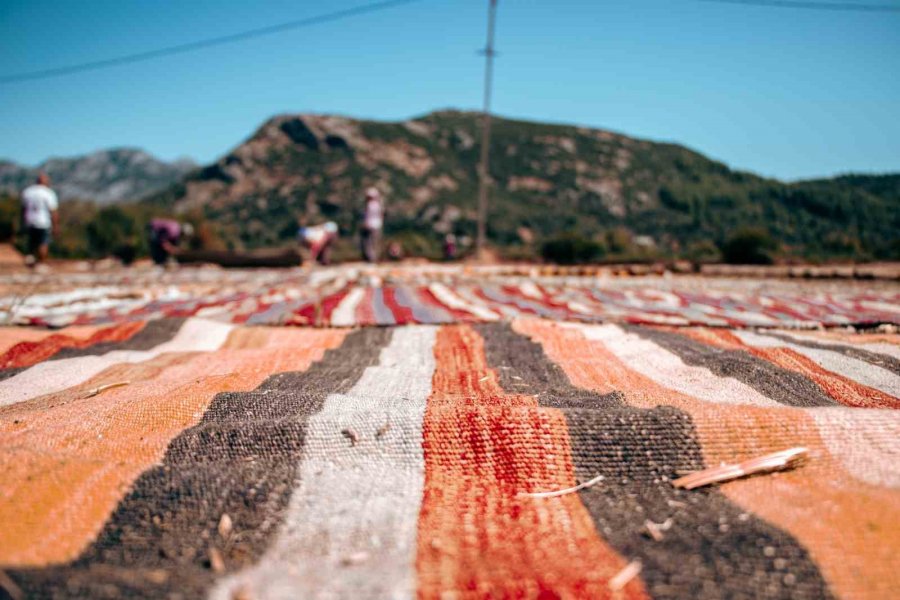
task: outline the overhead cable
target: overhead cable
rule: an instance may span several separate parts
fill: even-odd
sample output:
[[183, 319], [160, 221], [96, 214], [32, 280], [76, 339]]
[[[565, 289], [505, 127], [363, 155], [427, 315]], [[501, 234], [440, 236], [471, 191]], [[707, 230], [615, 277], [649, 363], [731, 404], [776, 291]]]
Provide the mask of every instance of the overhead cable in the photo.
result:
[[8, 75], [0, 77], [0, 84], [51, 78], [149, 60], [166, 56], [191, 52], [206, 48], [274, 34], [300, 28], [339, 20], [415, 2], [420, 0], [385, 0], [364, 5], [273, 25], [244, 31], [237, 33], [194, 41], [148, 51], [88, 62]]

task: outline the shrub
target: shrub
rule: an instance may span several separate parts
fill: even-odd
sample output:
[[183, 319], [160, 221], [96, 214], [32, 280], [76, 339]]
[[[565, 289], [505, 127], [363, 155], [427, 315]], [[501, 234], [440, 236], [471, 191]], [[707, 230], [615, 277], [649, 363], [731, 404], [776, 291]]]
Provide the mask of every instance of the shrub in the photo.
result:
[[632, 237], [631, 233], [623, 227], [619, 227], [609, 230], [604, 234], [606, 245], [611, 253], [616, 254], [627, 254], [633, 250]]
[[103, 257], [114, 255], [124, 259], [130, 258], [133, 260], [135, 253], [134, 249], [138, 241], [138, 227], [133, 217], [118, 207], [114, 206], [101, 209], [87, 226], [86, 230], [89, 252], [92, 257]]
[[599, 260], [607, 251], [603, 244], [576, 234], [570, 233], [545, 242], [542, 248], [542, 256], [547, 261], [566, 265], [590, 263]]
[[722, 254], [725, 261], [730, 264], [773, 264], [773, 253], [777, 245], [768, 232], [760, 228], [743, 228], [736, 231], [722, 246]]
[[4, 196], [0, 198], [0, 242], [6, 243], [12, 241], [16, 233], [18, 224], [20, 219], [20, 213], [19, 202], [14, 198], [10, 196]]
[[691, 202], [675, 191], [667, 187], [662, 187], [658, 193], [659, 200], [663, 206], [680, 212], [689, 212], [691, 208]]
[[718, 247], [711, 240], [702, 240], [690, 244], [687, 248], [684, 255], [689, 260], [696, 263], [711, 263], [721, 260], [722, 255]]

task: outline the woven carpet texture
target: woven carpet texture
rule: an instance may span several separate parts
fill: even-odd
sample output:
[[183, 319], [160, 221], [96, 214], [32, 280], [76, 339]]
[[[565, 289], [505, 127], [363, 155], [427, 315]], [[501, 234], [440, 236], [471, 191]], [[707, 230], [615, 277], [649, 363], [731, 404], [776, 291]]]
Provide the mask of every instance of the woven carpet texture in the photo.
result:
[[225, 271], [196, 268], [164, 273], [129, 270], [111, 273], [60, 273], [47, 278], [36, 275], [0, 275], [0, 323], [53, 327], [94, 325], [193, 316], [235, 324], [302, 325], [345, 327], [372, 325], [474, 323], [537, 317], [592, 323], [615, 321], [637, 324], [693, 325], [723, 327], [809, 328], [859, 325], [900, 324], [900, 292], [895, 282], [854, 281], [753, 280], [693, 277], [580, 277], [494, 273], [491, 268], [452, 265], [410, 266], [401, 265], [365, 267], [343, 266], [315, 270], [289, 269], [278, 271]]
[[[59, 330], [0, 327], [0, 594], [15, 598], [210, 598], [226, 600], [275, 598], [892, 598], [900, 583], [900, 335], [765, 327], [748, 329], [666, 323], [559, 321], [544, 312], [577, 310], [544, 287], [492, 292], [443, 289], [367, 288], [337, 283], [337, 301], [320, 303], [326, 322], [353, 325], [389, 314], [408, 327], [268, 327], [191, 315], [77, 324]], [[808, 448], [804, 461], [791, 468], [686, 491], [672, 484], [681, 475], [794, 447]], [[593, 483], [575, 492], [547, 497], [532, 494], [564, 490], [585, 482]]]

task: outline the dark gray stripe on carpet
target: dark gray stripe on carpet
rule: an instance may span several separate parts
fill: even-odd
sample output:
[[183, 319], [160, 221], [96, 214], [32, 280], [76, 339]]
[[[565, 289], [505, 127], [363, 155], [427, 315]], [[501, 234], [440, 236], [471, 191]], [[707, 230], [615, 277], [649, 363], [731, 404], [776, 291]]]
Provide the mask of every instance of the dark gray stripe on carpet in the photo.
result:
[[24, 367], [11, 367], [13, 368], [0, 369], [0, 381], [10, 378], [22, 372], [31, 367], [28, 366]]
[[680, 334], [642, 326], [622, 326], [627, 330], [655, 343], [680, 357], [685, 364], [707, 368], [715, 375], [734, 378], [757, 390], [762, 394], [784, 405], [802, 407], [831, 406], [842, 406], [833, 399], [816, 383], [799, 373], [787, 370], [742, 350], [727, 350], [707, 345]]
[[586, 405], [595, 406], [623, 406], [625, 402], [621, 393], [601, 395], [590, 390], [573, 387], [568, 378], [559, 366], [547, 359], [540, 345], [514, 332], [509, 324], [504, 322], [492, 322], [472, 325], [483, 338], [487, 363], [498, 373], [500, 384], [507, 392], [534, 395], [542, 406], [579, 408]]
[[[278, 529], [291, 494], [297, 484], [297, 465], [301, 459], [308, 418], [320, 410], [329, 394], [349, 391], [366, 368], [376, 363], [381, 349], [390, 341], [391, 330], [368, 328], [350, 333], [339, 348], [329, 351], [306, 371], [283, 373], [269, 377], [251, 393], [218, 393], [199, 424], [183, 432], [171, 442], [161, 465], [144, 472], [107, 522], [96, 541], [73, 563], [56, 567], [7, 571], [30, 598], [201, 598], [221, 574], [214, 572], [211, 558], [218, 552], [228, 573], [253, 565], [262, 555]], [[228, 514], [233, 524], [233, 532], [224, 540], [216, 530], [223, 514]]]
[[[501, 384], [508, 392], [520, 391], [506, 385], [512, 382], [527, 382], [530, 393], [553, 389], [551, 393], [536, 396], [543, 406], [561, 406], [567, 420], [576, 475], [581, 482], [603, 475], [604, 481], [579, 493], [600, 535], [626, 560], [639, 559], [644, 567], [639, 575], [653, 598], [810, 598], [831, 598], [827, 585], [805, 548], [789, 534], [747, 512], [713, 488], [686, 491], [674, 488], [670, 482], [680, 473], [698, 470], [705, 467], [691, 416], [673, 407], [640, 409], [609, 401], [611, 394], [601, 396], [571, 385], [563, 371], [548, 358], [539, 345], [512, 331], [508, 324], [490, 324], [477, 327], [484, 338], [489, 365], [500, 372]], [[646, 519], [661, 524], [671, 517], [672, 525], [659, 541], [653, 540], [645, 531]], [[552, 398], [552, 403], [544, 404], [544, 397]]]
[[885, 369], [895, 374], [900, 375], [900, 360], [891, 356], [860, 348], [848, 344], [832, 345], [818, 343], [812, 340], [804, 340], [770, 331], [760, 332], [764, 335], [782, 340], [797, 345], [815, 349], [832, 351], [853, 358], [860, 360]]
[[135, 351], [146, 351], [171, 340], [180, 330], [186, 320], [182, 318], [167, 318], [150, 321], [139, 331], [128, 339], [117, 341], [102, 342], [89, 346], [81, 348], [70, 347], [62, 349], [47, 360], [59, 360], [84, 356], [93, 356], [105, 354], [112, 351], [122, 350]]
[[[97, 356], [116, 350], [149, 350], [172, 339], [186, 320], [182, 318], [152, 320], [133, 336], [125, 340], [117, 341], [102, 342], [81, 348], [69, 347], [60, 348], [57, 352], [43, 361], [49, 361], [86, 356]], [[29, 368], [34, 365], [0, 369], [0, 381], [10, 378]]]

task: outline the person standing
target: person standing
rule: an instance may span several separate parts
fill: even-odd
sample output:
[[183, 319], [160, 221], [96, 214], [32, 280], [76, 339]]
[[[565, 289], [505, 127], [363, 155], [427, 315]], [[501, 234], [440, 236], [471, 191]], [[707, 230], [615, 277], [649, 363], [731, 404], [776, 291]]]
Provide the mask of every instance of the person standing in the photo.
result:
[[444, 261], [452, 261], [456, 259], [457, 255], [457, 243], [456, 236], [451, 233], [447, 233], [444, 238], [443, 247]]
[[365, 205], [361, 235], [362, 252], [365, 260], [371, 263], [377, 262], [379, 257], [381, 232], [383, 227], [384, 210], [381, 195], [377, 188], [371, 187], [366, 191], [365, 200]]
[[21, 194], [22, 212], [22, 220], [27, 234], [29, 262], [36, 260], [39, 264], [47, 259], [52, 230], [58, 229], [58, 199], [56, 194], [50, 187], [50, 177], [42, 172], [37, 176], [36, 183], [24, 189]]

